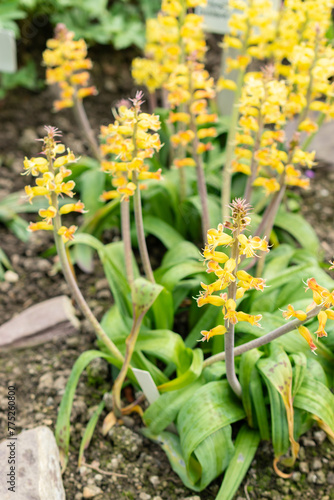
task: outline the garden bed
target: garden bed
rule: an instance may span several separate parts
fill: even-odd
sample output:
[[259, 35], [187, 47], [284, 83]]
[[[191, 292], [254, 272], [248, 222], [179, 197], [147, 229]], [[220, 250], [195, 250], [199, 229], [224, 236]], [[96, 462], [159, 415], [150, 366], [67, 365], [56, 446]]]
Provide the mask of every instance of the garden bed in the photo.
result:
[[[110, 369], [103, 360], [93, 365], [95, 372], [82, 376], [75, 396], [72, 420], [73, 429], [69, 465], [64, 476], [64, 485], [68, 499], [80, 500], [95, 490], [97, 500], [126, 498], [145, 500], [197, 498], [205, 500], [214, 499], [220, 486], [220, 480], [216, 480], [203, 492], [198, 494], [186, 489], [172, 470], [164, 452], [140, 434], [141, 424], [139, 417], [124, 417], [124, 426], [116, 426], [104, 439], [99, 424], [86, 455], [87, 463], [106, 471], [107, 475], [83, 466], [78, 470], [76, 465], [81, 437], [93, 407], [99, 403], [102, 393], [110, 391], [112, 383]], [[26, 349], [0, 355], [0, 367], [1, 379], [15, 382], [18, 389], [18, 431], [43, 424], [54, 430], [57, 411], [69, 373], [79, 354], [94, 346], [94, 335], [83, 320], [77, 336], [51, 342], [33, 349]], [[50, 103], [53, 99], [52, 91], [48, 89], [38, 94], [21, 90], [10, 93], [1, 105], [3, 131], [0, 140], [1, 157], [0, 180], [0, 197], [23, 188], [26, 180], [21, 177], [23, 157], [37, 154], [39, 146], [34, 140], [44, 135], [43, 125], [57, 126], [64, 134], [64, 143], [78, 155], [87, 154], [86, 146], [82, 143], [77, 129], [73, 122], [71, 109], [55, 115], [50, 112]], [[302, 448], [291, 479], [285, 480], [277, 477], [272, 468], [273, 451], [267, 443], [261, 445], [243, 484], [235, 498], [271, 498], [275, 499], [304, 498], [327, 500], [334, 498], [334, 447], [325, 439], [323, 432], [315, 428], [301, 439]], [[52, 237], [47, 232], [33, 233], [28, 244], [23, 243], [1, 226], [0, 231], [1, 247], [10, 258], [20, 281], [14, 283], [0, 282], [0, 324], [24, 309], [48, 298], [69, 293], [61, 273], [53, 274], [53, 258], [40, 259], [40, 254], [52, 245]], [[106, 51], [96, 53], [94, 79], [100, 87], [100, 95], [86, 103], [86, 107], [94, 129], [107, 124], [112, 120], [111, 107], [121, 98], [134, 94], [132, 81], [129, 72], [129, 56], [110, 54]], [[334, 238], [334, 166], [322, 163], [315, 168], [310, 191], [304, 193], [303, 213], [316, 230], [326, 259], [333, 258]], [[79, 286], [99, 320], [110, 306], [112, 298], [100, 264], [96, 262], [96, 272], [93, 277], [78, 271]], [[104, 242], [115, 241], [119, 236], [117, 231], [107, 231]], [[1, 409], [5, 405], [6, 382], [0, 390]], [[4, 412], [1, 417], [1, 431], [5, 429]]]

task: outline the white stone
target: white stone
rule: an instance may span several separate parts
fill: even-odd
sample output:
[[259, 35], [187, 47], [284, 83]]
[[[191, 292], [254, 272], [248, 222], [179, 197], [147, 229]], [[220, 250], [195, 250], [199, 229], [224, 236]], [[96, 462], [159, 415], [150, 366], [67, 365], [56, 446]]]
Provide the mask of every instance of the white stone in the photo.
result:
[[[39, 500], [65, 500], [65, 494], [62, 481], [59, 460], [59, 454], [57, 445], [53, 434], [48, 427], [43, 426], [33, 429], [21, 432], [16, 439], [7, 439], [0, 444], [0, 500], [26, 500], [30, 499]], [[11, 465], [15, 468], [15, 492], [8, 490], [7, 476], [11, 471], [8, 462], [9, 455], [11, 450], [10, 443], [12, 443], [12, 450], [15, 454], [15, 464]]]
[[83, 492], [83, 498], [93, 498], [101, 493], [102, 493], [102, 491], [100, 487], [93, 485], [88, 486], [84, 487]]
[[16, 283], [19, 279], [19, 275], [13, 271], [11, 270], [7, 270], [4, 274], [4, 278], [6, 282], [11, 283]]

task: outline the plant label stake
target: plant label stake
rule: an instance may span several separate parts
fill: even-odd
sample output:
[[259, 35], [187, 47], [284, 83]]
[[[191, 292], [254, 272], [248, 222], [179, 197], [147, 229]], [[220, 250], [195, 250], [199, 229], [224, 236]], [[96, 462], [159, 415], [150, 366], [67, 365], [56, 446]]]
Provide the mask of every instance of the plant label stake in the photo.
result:
[[150, 404], [154, 403], [160, 396], [159, 392], [152, 378], [151, 374], [147, 371], [139, 369], [133, 368], [132, 370], [137, 380], [147, 399]]
[[0, 72], [11, 73], [15, 73], [17, 69], [16, 44], [14, 33], [13, 31], [0, 28]]

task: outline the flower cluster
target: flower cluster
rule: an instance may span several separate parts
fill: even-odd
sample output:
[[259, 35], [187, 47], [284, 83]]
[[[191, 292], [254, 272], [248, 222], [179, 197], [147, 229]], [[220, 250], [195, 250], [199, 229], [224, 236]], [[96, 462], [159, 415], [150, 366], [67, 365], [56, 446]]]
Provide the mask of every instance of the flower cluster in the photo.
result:
[[[247, 236], [243, 233], [250, 223], [250, 219], [248, 215], [249, 207], [243, 200], [237, 199], [231, 203], [232, 214], [231, 221], [226, 222], [225, 227], [221, 223], [217, 229], [210, 229], [207, 234], [207, 243], [202, 254], [207, 266], [207, 273], [214, 273], [216, 280], [210, 284], [200, 283], [203, 289], [196, 300], [199, 307], [210, 304], [221, 307], [224, 315], [225, 324], [217, 326], [208, 331], [204, 330], [200, 333], [204, 336], [201, 341], [207, 340], [216, 335], [221, 335], [225, 333], [229, 325], [244, 321], [256, 326], [260, 326], [261, 315], [251, 315], [241, 311], [237, 311], [237, 305], [236, 300], [242, 297], [247, 290], [255, 289], [263, 291], [266, 282], [261, 278], [255, 278], [245, 271], [238, 268], [242, 258], [253, 258], [259, 251], [268, 252], [269, 250], [267, 241], [258, 237]], [[231, 248], [230, 257], [224, 252], [216, 249], [221, 246]], [[225, 233], [225, 228], [229, 229], [232, 234]], [[228, 289], [223, 293], [215, 293]]]
[[[301, 310], [295, 310], [293, 306], [289, 303], [287, 310], [282, 312], [285, 319], [289, 319], [293, 317], [303, 321], [307, 319], [307, 313], [311, 312], [315, 308], [321, 306], [321, 309], [317, 316], [318, 320], [318, 328], [315, 334], [318, 338], [327, 337], [327, 333], [325, 330], [327, 319], [334, 320], [334, 311], [330, 309], [334, 306], [334, 290], [331, 292], [326, 288], [318, 284], [315, 278], [311, 278], [307, 280], [306, 291], [311, 290], [313, 294], [313, 302], [308, 305], [305, 312]], [[299, 333], [303, 336], [308, 343], [311, 349], [314, 353], [317, 348], [314, 342], [310, 330], [305, 326], [303, 325], [298, 328]]]
[[[229, 0], [229, 6], [232, 11], [229, 21], [230, 34], [225, 36], [222, 45], [225, 50], [231, 47], [240, 50], [237, 58], [227, 57], [226, 62], [225, 75], [236, 69], [244, 72], [253, 58], [260, 59], [264, 59], [270, 56], [270, 44], [275, 36], [275, 31], [278, 14], [276, 10], [273, 8], [271, 0], [252, 0], [248, 1], [238, 0]], [[225, 89], [236, 90], [236, 86], [235, 82], [222, 76], [217, 83], [217, 90]]]
[[187, 57], [196, 52], [197, 60], [203, 61], [206, 50], [206, 46], [202, 24], [202, 17], [190, 12], [188, 14], [187, 9], [192, 9], [198, 6], [205, 6], [208, 0], [163, 0], [161, 10], [156, 19], [148, 19], [146, 27], [146, 35], [145, 58], [135, 58], [133, 62], [132, 73], [134, 78], [137, 83], [146, 85], [151, 93], [157, 89], [162, 88], [177, 65], [184, 62]]
[[74, 41], [74, 32], [69, 32], [64, 24], [58, 24], [55, 31], [55, 38], [47, 40], [47, 48], [43, 53], [43, 59], [44, 63], [47, 67], [46, 76], [46, 80], [49, 85], [57, 83], [60, 89], [60, 99], [54, 102], [54, 109], [58, 111], [64, 108], [72, 107], [76, 99], [80, 101], [87, 96], [97, 94], [95, 86], [89, 86], [89, 70], [92, 66], [91, 60], [87, 56], [87, 47], [85, 41], [82, 39]]
[[[137, 187], [138, 181], [152, 179], [161, 180], [161, 169], [155, 172], [149, 172], [149, 166], [144, 160], [153, 157], [154, 153], [160, 150], [162, 146], [159, 135], [157, 132], [160, 128], [159, 116], [152, 114], [148, 114], [141, 111], [142, 98], [143, 94], [141, 92], [137, 92], [135, 99], [130, 100], [133, 106], [129, 107], [127, 101], [119, 106], [114, 112], [115, 116], [115, 122], [106, 126], [101, 126], [101, 138], [103, 142], [100, 147], [103, 158], [112, 154], [112, 159], [105, 160], [101, 163], [103, 171], [111, 174], [113, 178], [112, 184], [116, 189], [104, 193], [102, 196], [104, 200], [109, 200], [122, 196], [124, 200], [133, 195]], [[139, 188], [146, 187], [142, 183]]]
[[66, 168], [68, 164], [77, 160], [71, 150], [67, 150], [67, 154], [60, 155], [65, 152], [65, 146], [57, 141], [56, 137], [61, 135], [60, 131], [53, 127], [46, 127], [47, 134], [43, 140], [43, 146], [42, 153], [44, 157], [25, 158], [24, 163], [25, 174], [29, 174], [36, 178], [36, 186], [25, 186], [25, 192], [30, 203], [35, 196], [43, 196], [48, 200], [49, 206], [39, 210], [39, 214], [42, 218], [40, 222], [30, 223], [28, 228], [30, 231], [45, 230], [52, 230], [56, 229], [57, 233], [62, 236], [64, 242], [72, 240], [77, 227], [73, 225], [69, 227], [61, 225], [61, 215], [67, 214], [71, 212], [84, 213], [84, 205], [81, 201], [65, 204], [59, 207], [58, 197], [65, 195], [71, 198], [75, 195], [73, 191], [75, 184], [73, 180], [65, 180], [72, 173], [70, 169]]
[[282, 149], [285, 138], [284, 126], [286, 122], [288, 102], [288, 90], [287, 83], [282, 80], [278, 80], [273, 77], [274, 67], [268, 67], [261, 73], [248, 73], [245, 79], [240, 100], [238, 130], [235, 139], [236, 145], [234, 153], [235, 157], [232, 163], [233, 171], [243, 173], [252, 177], [252, 185], [263, 187], [267, 195], [279, 190], [282, 185], [297, 186], [306, 189], [309, 185], [309, 179], [303, 177], [299, 166], [310, 168], [314, 165], [315, 152], [307, 152], [298, 147], [298, 140], [291, 141], [288, 153]]

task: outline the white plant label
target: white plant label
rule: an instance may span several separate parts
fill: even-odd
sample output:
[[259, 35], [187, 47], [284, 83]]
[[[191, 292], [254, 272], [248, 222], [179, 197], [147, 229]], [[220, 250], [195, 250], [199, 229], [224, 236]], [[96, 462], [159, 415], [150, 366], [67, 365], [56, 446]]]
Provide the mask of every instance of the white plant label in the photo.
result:
[[196, 14], [200, 15], [204, 17], [204, 31], [219, 34], [224, 34], [229, 32], [228, 21], [231, 14], [231, 10], [228, 5], [228, 0], [207, 0], [207, 7], [196, 7]]
[[154, 403], [160, 396], [160, 394], [152, 378], [151, 374], [147, 371], [139, 369], [133, 368], [132, 370], [137, 380], [147, 399], [150, 404]]
[[16, 45], [15, 36], [12, 31], [0, 28], [0, 72], [11, 73], [16, 72], [17, 68]]

